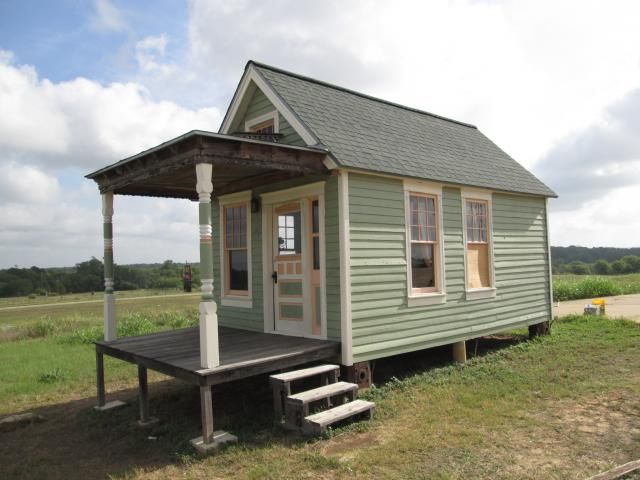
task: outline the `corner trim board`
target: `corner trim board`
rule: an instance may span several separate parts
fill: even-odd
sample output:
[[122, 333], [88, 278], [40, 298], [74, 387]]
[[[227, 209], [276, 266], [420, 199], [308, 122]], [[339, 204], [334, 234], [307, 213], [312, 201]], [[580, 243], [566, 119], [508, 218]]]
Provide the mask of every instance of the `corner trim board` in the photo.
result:
[[340, 270], [340, 277], [341, 293], [340, 297], [341, 315], [341, 342], [342, 356], [341, 360], [343, 365], [351, 366], [353, 362], [352, 327], [350, 257], [350, 230], [349, 207], [349, 193], [348, 172], [340, 170], [338, 174], [339, 226]]

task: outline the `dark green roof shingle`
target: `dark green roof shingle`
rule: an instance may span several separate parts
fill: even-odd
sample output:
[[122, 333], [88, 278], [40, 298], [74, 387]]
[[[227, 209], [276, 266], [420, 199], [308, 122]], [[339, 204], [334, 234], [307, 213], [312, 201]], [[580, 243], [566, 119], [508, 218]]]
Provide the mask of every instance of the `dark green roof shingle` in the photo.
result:
[[340, 166], [422, 179], [508, 191], [546, 196], [556, 196], [553, 191], [498, 147], [474, 126], [375, 98], [255, 62], [250, 62], [321, 143], [328, 148]]

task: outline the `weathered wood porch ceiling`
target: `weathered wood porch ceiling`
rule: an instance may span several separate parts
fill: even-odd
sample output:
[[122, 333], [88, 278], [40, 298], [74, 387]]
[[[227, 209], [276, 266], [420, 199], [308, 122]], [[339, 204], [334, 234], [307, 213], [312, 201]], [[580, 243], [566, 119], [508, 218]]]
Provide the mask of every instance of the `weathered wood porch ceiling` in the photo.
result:
[[200, 162], [213, 164], [213, 197], [253, 188], [278, 181], [300, 176], [329, 173], [323, 162], [328, 154], [328, 150], [317, 147], [300, 147], [202, 131], [192, 131], [184, 135], [89, 174], [86, 178], [93, 179], [99, 186], [101, 193], [112, 192], [116, 194], [129, 195], [197, 199], [195, 165]]

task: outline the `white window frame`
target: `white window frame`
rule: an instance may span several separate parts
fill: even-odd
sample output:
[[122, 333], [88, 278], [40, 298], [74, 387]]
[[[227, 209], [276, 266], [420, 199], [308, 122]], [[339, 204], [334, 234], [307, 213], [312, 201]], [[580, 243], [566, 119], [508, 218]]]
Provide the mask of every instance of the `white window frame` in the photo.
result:
[[[494, 254], [492, 200], [493, 195], [491, 191], [465, 188], [461, 190], [462, 209], [462, 220], [464, 251], [464, 276], [466, 300], [477, 300], [482, 299], [495, 298], [497, 294], [495, 279], [495, 258]], [[488, 251], [489, 259], [488, 257], [490, 287], [485, 287], [472, 289], [468, 287], [468, 250], [466, 218], [466, 201], [479, 201], [486, 202], [487, 206]]]
[[[408, 307], [433, 305], [446, 303], [445, 255], [444, 250], [443, 218], [442, 213], [442, 185], [429, 182], [414, 181], [404, 180], [405, 222], [406, 256], [407, 274], [407, 303]], [[410, 198], [411, 194], [435, 196], [436, 200], [437, 254], [438, 262], [435, 269], [436, 279], [436, 291], [432, 292], [417, 293], [413, 293], [411, 265], [411, 237]]]
[[251, 132], [251, 129], [257, 125], [261, 124], [270, 120], [274, 121], [273, 122], [274, 130], [274, 134], [278, 134], [280, 131], [279, 126], [279, 117], [278, 110], [274, 110], [265, 114], [246, 120], [245, 123], [245, 132]]
[[[220, 261], [219, 265], [220, 277], [221, 305], [234, 307], [249, 308], [253, 308], [252, 295], [252, 261], [251, 210], [251, 191], [245, 191], [218, 197], [219, 207], [219, 249]], [[245, 204], [247, 211], [246, 220], [247, 218], [247, 259], [248, 281], [248, 291], [246, 295], [236, 295], [227, 293], [227, 287], [225, 275], [226, 270], [225, 263], [226, 262], [224, 245], [225, 239], [225, 228], [224, 207], [230, 205], [235, 205], [237, 204]]]

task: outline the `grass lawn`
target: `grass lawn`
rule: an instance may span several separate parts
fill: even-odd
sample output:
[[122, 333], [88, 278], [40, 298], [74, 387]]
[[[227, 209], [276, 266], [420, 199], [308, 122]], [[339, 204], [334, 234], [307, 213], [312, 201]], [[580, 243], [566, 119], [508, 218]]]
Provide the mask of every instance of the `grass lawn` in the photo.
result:
[[553, 280], [554, 300], [567, 300], [620, 295], [640, 293], [640, 273], [635, 274], [615, 275], [597, 276], [599, 275], [554, 275]]
[[[21, 297], [0, 299], [0, 339], [6, 332], [16, 328], [39, 322], [52, 322], [73, 320], [83, 323], [98, 324], [102, 322], [103, 308], [103, 293], [93, 295], [85, 293], [50, 297], [39, 297], [32, 299]], [[130, 313], [145, 313], [152, 314], [169, 311], [182, 311], [197, 308], [200, 297], [199, 293], [186, 294], [176, 290], [167, 295], [167, 290], [138, 290], [134, 291], [117, 292], [117, 311], [118, 315]]]
[[[375, 420], [336, 430], [325, 438], [308, 440], [286, 433], [271, 425], [271, 399], [265, 375], [214, 387], [214, 417], [217, 427], [238, 435], [241, 442], [208, 459], [193, 457], [187, 440], [199, 435], [199, 399], [197, 389], [155, 374], [151, 389], [151, 412], [162, 420], [152, 431], [136, 428], [135, 373], [132, 367], [113, 360], [105, 366], [110, 397], [128, 400], [128, 407], [104, 414], [93, 411], [94, 356], [91, 346], [64, 329], [41, 337], [0, 342], [0, 413], [30, 410], [44, 415], [47, 421], [0, 435], [0, 478], [192, 478], [405, 478], [465, 479], [469, 478], [582, 479], [615, 465], [640, 458], [640, 355], [640, 324], [594, 316], [564, 318], [554, 323], [552, 335], [527, 342], [522, 331], [480, 340], [478, 354], [463, 366], [449, 364], [449, 349], [435, 349], [377, 361], [374, 374], [378, 386], [363, 395], [377, 403]], [[170, 322], [154, 319], [153, 328], [170, 328]]]

